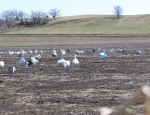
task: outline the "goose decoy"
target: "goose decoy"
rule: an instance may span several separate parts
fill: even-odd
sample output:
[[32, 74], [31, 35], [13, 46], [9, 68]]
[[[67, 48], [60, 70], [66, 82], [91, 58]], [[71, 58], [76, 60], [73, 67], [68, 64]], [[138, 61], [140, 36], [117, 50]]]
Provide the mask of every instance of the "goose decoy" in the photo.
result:
[[106, 54], [105, 50], [102, 52], [101, 52], [98, 54], [100, 59], [106, 59], [107, 58], [107, 54]]
[[9, 66], [8, 69], [9, 74], [12, 73], [12, 76], [16, 70], [15, 66]]
[[114, 50], [113, 48], [109, 50], [108, 53], [111, 54], [115, 51]]
[[61, 49], [60, 51], [61, 55], [65, 55], [65, 53], [66, 53], [64, 49]]
[[139, 55], [143, 53], [139, 50], [136, 50], [135, 53], [137, 55]]
[[58, 64], [64, 67], [65, 68], [69, 67], [70, 65], [70, 61], [64, 60], [66, 59], [61, 59], [57, 61], [57, 65]]
[[22, 65], [26, 64], [25, 63], [25, 60], [23, 56], [21, 59], [17, 61], [17, 64]]
[[57, 57], [57, 54], [55, 49], [51, 51], [53, 52], [51, 53], [52, 57]]
[[25, 67], [28, 67], [28, 65], [35, 65], [40, 61], [38, 60], [34, 57], [32, 57], [26, 62]]
[[4, 61], [0, 61], [0, 67], [1, 69], [4, 68]]
[[71, 65], [79, 65], [79, 61], [76, 57], [76, 54], [74, 54], [74, 58], [71, 63], [73, 64]]

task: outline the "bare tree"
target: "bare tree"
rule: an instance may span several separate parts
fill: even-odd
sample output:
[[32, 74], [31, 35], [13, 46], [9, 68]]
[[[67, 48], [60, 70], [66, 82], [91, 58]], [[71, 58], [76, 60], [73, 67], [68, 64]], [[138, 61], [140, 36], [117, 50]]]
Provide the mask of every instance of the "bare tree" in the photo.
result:
[[113, 11], [115, 16], [117, 16], [117, 18], [120, 18], [121, 14], [122, 16], [123, 10], [121, 6], [114, 6], [114, 7]]
[[6, 10], [7, 11], [3, 11], [1, 15], [1, 16], [5, 21], [6, 24], [8, 28], [12, 27], [15, 21], [14, 17], [14, 13], [11, 9], [10, 11]]
[[55, 8], [54, 8], [50, 10], [49, 15], [53, 17], [54, 21], [56, 18], [56, 17], [60, 16], [60, 10], [59, 10]]
[[35, 11], [31, 11], [31, 15], [30, 16], [33, 20], [32, 21], [34, 22], [32, 22], [34, 26], [36, 23], [36, 17], [37, 19], [36, 15], [37, 16]]
[[21, 11], [19, 11], [15, 9], [13, 10], [15, 21], [20, 20], [23, 14], [23, 11], [19, 10]]
[[0, 18], [0, 29], [1, 29], [3, 24], [5, 23], [4, 19]]

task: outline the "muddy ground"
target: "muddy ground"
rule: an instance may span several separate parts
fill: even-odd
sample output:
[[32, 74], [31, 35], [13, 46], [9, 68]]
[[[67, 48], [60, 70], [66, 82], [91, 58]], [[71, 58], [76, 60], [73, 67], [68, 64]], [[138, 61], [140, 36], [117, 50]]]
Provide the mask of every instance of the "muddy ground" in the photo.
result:
[[[109, 106], [117, 106], [121, 105], [133, 96], [136, 91], [144, 84], [150, 84], [150, 49], [149, 40], [150, 38], [146, 36], [147, 38], [143, 37], [144, 41], [131, 42], [125, 43], [125, 42], [105, 44], [101, 43], [85, 44], [74, 44], [68, 45], [64, 44], [58, 45], [41, 45], [37, 46], [31, 45], [27, 46], [19, 45], [13, 46], [12, 44], [3, 46], [0, 47], [0, 51], [5, 53], [1, 56], [0, 61], [5, 61], [5, 67], [0, 70], [0, 115], [71, 115], [72, 113], [75, 115], [100, 115], [99, 111], [98, 111], [100, 107]], [[20, 49], [24, 49], [28, 52], [31, 48], [34, 52], [37, 47], [38, 50], [42, 49], [43, 53], [42, 57], [39, 62], [36, 66], [30, 66], [27, 70], [22, 66], [16, 64], [18, 57], [14, 55], [8, 57], [8, 50], [19, 51]], [[56, 64], [59, 59], [63, 58], [71, 61], [73, 58], [75, 50], [83, 50], [85, 54], [77, 54], [77, 58], [81, 61], [79, 66], [72, 66], [66, 69]], [[114, 47], [115, 51], [113, 54], [108, 54], [107, 59], [103, 60], [99, 59], [98, 54], [90, 51], [93, 47], [105, 49], [107, 51]], [[16, 67], [16, 71], [13, 76], [8, 74], [7, 69], [9, 65], [14, 65]], [[143, 104], [139, 104], [131, 108], [136, 109], [139, 113], [143, 113], [142, 106], [143, 108]], [[72, 51], [67, 53], [61, 57], [59, 52], [63, 47], [66, 51], [69, 47]], [[58, 57], [52, 57], [50, 53], [54, 47], [59, 54]], [[124, 53], [118, 52], [116, 51], [119, 47], [123, 47], [126, 49]], [[138, 55], [134, 54], [137, 49], [142, 51], [142, 55]], [[31, 55], [27, 54], [24, 56], [27, 61]], [[129, 36], [127, 37], [121, 39], [129, 39]], [[131, 35], [130, 39], [132, 39]]]

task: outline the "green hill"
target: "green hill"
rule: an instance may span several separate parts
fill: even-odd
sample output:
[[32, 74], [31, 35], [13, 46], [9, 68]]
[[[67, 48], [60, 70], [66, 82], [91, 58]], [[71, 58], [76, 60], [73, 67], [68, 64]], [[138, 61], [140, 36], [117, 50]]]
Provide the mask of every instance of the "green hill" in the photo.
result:
[[47, 25], [42, 26], [38, 27], [26, 28], [16, 27], [12, 29], [8, 29], [0, 30], [0, 33], [5, 34], [149, 34], [150, 32], [150, 15], [139, 15], [123, 16], [119, 19], [116, 18], [112, 15], [80, 15], [78, 16], [62, 17], [58, 18], [55, 20], [50, 20]]

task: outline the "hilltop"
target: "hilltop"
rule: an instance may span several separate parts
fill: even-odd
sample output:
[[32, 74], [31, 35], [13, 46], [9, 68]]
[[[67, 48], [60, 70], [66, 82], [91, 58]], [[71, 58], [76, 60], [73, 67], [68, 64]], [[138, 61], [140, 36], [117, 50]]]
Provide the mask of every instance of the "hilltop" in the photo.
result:
[[119, 19], [118, 19], [112, 15], [80, 15], [78, 16], [61, 17], [54, 20], [49, 20], [49, 21], [46, 25], [34, 27], [15, 27], [11, 29], [8, 29], [0, 30], [1, 35], [2, 34], [149, 34], [150, 26], [150, 15], [128, 15], [123, 16]]

